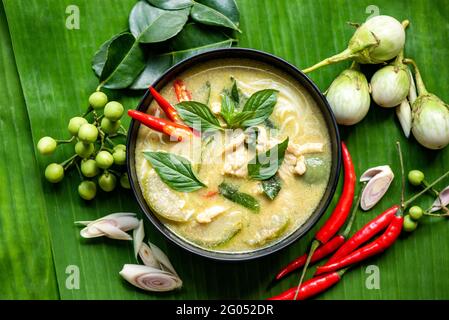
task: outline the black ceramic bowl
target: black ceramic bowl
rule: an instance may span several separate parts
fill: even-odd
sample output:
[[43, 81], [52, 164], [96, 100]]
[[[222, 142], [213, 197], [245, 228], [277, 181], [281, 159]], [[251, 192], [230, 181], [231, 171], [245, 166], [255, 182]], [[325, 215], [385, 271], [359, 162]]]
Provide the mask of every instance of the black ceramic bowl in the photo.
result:
[[[336, 121], [326, 100], [314, 83], [303, 73], [291, 64], [280, 58], [264, 52], [243, 48], [229, 48], [210, 51], [189, 58], [177, 64], [164, 73], [160, 78], [153, 83], [153, 87], [157, 90], [161, 89], [167, 84], [173, 80], [181, 73], [193, 66], [215, 59], [232, 58], [244, 58], [266, 63], [283, 71], [290, 75], [300, 83], [316, 101], [324, 116], [329, 131], [332, 148], [332, 164], [329, 181], [322, 199], [314, 212], [306, 222], [294, 232], [285, 238], [266, 247], [249, 252], [239, 253], [217, 252], [201, 248], [188, 242], [174, 233], [164, 225], [150, 208], [143, 197], [138, 181], [135, 168], [135, 148], [140, 124], [133, 119], [130, 125], [127, 142], [127, 164], [130, 183], [135, 196], [141, 208], [151, 222], [171, 241], [183, 248], [193, 253], [216, 260], [231, 261], [240, 261], [258, 258], [275, 252], [291, 244], [300, 238], [310, 230], [325, 212], [335, 192], [339, 175], [341, 163], [340, 139]], [[152, 97], [147, 90], [136, 109], [145, 113], [152, 100]]]

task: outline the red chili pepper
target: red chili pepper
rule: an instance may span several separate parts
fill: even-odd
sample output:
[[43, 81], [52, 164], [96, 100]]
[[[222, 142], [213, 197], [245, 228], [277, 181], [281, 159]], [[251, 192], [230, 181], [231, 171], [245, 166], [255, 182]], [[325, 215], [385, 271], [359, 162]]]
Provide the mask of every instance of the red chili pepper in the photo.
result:
[[[313, 278], [309, 280], [302, 284], [297, 295], [296, 300], [304, 300], [312, 297], [326, 290], [334, 285], [339, 282], [342, 276], [346, 269], [324, 275]], [[294, 300], [296, 295], [297, 287], [294, 287], [287, 290], [279, 295], [266, 299], [268, 300]]]
[[[345, 227], [344, 231], [334, 237], [328, 242], [320, 246], [314, 251], [311, 259], [310, 260], [312, 263], [320, 260], [335, 252], [345, 241], [348, 237], [354, 223], [360, 200], [363, 189], [361, 190], [357, 198], [356, 204], [353, 209]], [[278, 280], [295, 270], [305, 265], [308, 256], [309, 255], [305, 254], [293, 261], [282, 270], [278, 274], [275, 278], [275, 280]]]
[[344, 185], [342, 193], [335, 209], [327, 221], [315, 235], [315, 239], [323, 244], [329, 241], [338, 231], [342, 227], [346, 220], [350, 211], [353, 201], [356, 182], [356, 176], [350, 153], [349, 152], [344, 142], [342, 142], [342, 154], [344, 169]]
[[329, 265], [318, 267], [316, 275], [335, 271], [351, 265], [362, 261], [380, 253], [384, 251], [392, 245], [393, 245], [396, 240], [400, 234], [402, 229], [403, 224], [403, 220], [402, 211], [398, 210], [396, 214], [393, 218], [388, 227], [386, 231], [377, 239], [335, 262]]
[[[341, 235], [337, 235], [327, 243], [321, 246], [314, 252], [310, 261], [312, 263], [320, 260], [326, 257], [334, 252], [345, 242], [345, 238]], [[287, 275], [293, 271], [301, 267], [306, 263], [308, 254], [304, 254], [291, 262], [283, 269], [276, 275], [275, 280], [279, 280]]]
[[344, 170], [344, 181], [343, 190], [337, 205], [331, 215], [326, 222], [315, 235], [315, 238], [311, 244], [307, 260], [304, 266], [299, 282], [298, 287], [300, 287], [311, 259], [319, 246], [327, 243], [339, 230], [345, 222], [349, 214], [353, 201], [355, 190], [356, 176], [351, 156], [344, 142], [341, 143], [342, 150], [342, 154]]
[[208, 198], [212, 197], [218, 194], [218, 190], [213, 190], [209, 191], [202, 195], [203, 197]]
[[151, 94], [170, 120], [176, 122], [182, 122], [182, 120], [179, 115], [176, 109], [163, 97], [152, 87], [150, 85], [149, 89]]
[[138, 111], [134, 110], [128, 110], [128, 115], [134, 119], [139, 121], [144, 125], [152, 129], [165, 134], [175, 137], [177, 141], [182, 141], [183, 138], [192, 136], [192, 132], [188, 126], [178, 123], [173, 122], [160, 118]]
[[394, 205], [375, 218], [369, 222], [363, 227], [358, 231], [337, 250], [333, 256], [327, 261], [325, 265], [329, 265], [337, 261], [341, 258], [346, 256], [371, 239], [381, 231], [385, 229], [389, 225], [397, 211], [399, 210], [399, 205]]
[[183, 81], [179, 79], [176, 79], [174, 82], [174, 87], [176, 96], [179, 102], [187, 101], [191, 101], [192, 99], [191, 93], [187, 90], [185, 85]]

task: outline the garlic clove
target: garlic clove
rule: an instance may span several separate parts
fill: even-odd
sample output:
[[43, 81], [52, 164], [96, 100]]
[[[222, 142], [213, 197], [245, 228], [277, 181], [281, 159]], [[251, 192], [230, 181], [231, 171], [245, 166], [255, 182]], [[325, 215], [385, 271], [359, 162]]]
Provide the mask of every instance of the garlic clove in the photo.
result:
[[103, 232], [105, 236], [112, 239], [123, 240], [132, 240], [132, 237], [124, 231], [122, 230], [118, 227], [114, 225], [109, 222], [103, 221], [101, 221], [96, 224], [90, 227], [94, 227]]
[[435, 199], [434, 203], [432, 205], [431, 212], [433, 212], [438, 211], [442, 209], [442, 207], [447, 207], [449, 204], [449, 186], [448, 186], [443, 190], [441, 191], [439, 197]]
[[389, 166], [381, 166], [379, 167], [371, 168], [364, 173], [359, 181], [368, 181], [362, 193], [361, 198], [361, 208], [365, 211], [369, 210], [377, 204], [382, 198], [388, 190], [394, 178], [394, 174]]
[[139, 223], [138, 227], [133, 230], [133, 242], [135, 258], [137, 259], [137, 257], [139, 253], [139, 251], [143, 243], [143, 240], [145, 236], [143, 221], [142, 218], [139, 222]]
[[180, 288], [182, 285], [182, 281], [180, 278], [165, 271], [163, 271], [147, 266], [129, 264], [125, 264], [122, 269], [119, 273], [124, 279], [133, 285], [143, 290], [149, 291], [160, 292], [164, 292], [169, 291]]
[[177, 276], [179, 276], [178, 275], [170, 261], [164, 252], [155, 245], [150, 242], [149, 241], [149, 245], [153, 254], [156, 259], [161, 265], [165, 270], [170, 272]]
[[406, 98], [396, 109], [396, 114], [400, 123], [405, 136], [409, 139], [411, 131], [412, 125], [412, 114], [410, 104]]
[[158, 269], [162, 269], [160, 264], [156, 259], [152, 251], [148, 245], [146, 243], [142, 243], [138, 252], [139, 256], [144, 264], [144, 265]]

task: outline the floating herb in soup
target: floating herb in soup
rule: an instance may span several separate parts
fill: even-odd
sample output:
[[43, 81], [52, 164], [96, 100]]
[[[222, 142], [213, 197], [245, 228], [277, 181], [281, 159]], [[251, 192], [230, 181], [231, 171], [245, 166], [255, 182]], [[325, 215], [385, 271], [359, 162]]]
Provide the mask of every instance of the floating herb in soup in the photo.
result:
[[148, 204], [166, 226], [183, 239], [207, 250], [233, 252], [253, 251], [279, 241], [296, 230], [307, 221], [321, 200], [329, 179], [331, 163], [331, 150], [329, 134], [321, 111], [307, 91], [288, 75], [266, 64], [241, 59], [213, 60], [192, 68], [161, 90], [160, 94], [153, 94], [154, 100], [145, 114], [133, 111], [129, 114], [147, 126], [140, 126], [135, 152], [137, 176], [142, 192]]

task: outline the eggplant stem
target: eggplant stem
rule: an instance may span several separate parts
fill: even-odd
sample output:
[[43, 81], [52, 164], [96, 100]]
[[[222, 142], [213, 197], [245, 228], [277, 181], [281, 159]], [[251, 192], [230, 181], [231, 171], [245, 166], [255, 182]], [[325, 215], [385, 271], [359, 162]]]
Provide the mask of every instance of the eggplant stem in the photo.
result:
[[428, 212], [424, 212], [424, 215], [428, 216], [437, 217], [448, 217], [449, 215], [449, 213], [439, 214], [432, 213]]
[[361, 202], [361, 197], [365, 188], [367, 184], [367, 182], [363, 182], [362, 185], [361, 189], [358, 194], [357, 197], [356, 201], [353, 208], [348, 221], [344, 230], [341, 234], [346, 240], [351, 232], [352, 226], [356, 218], [356, 215]]
[[406, 28], [410, 25], [410, 21], [408, 20], [403, 20], [405, 21], [401, 21], [403, 22], [401, 23], [404, 29], [408, 29]]
[[404, 167], [403, 156], [400, 142], [398, 141], [397, 140], [396, 144], [400, 162], [401, 176], [401, 207], [404, 211], [406, 207], [405, 198], [405, 171]]
[[354, 57], [355, 56], [352, 51], [348, 48], [346, 49], [340, 53], [326, 59], [308, 68], [301, 70], [305, 73], [309, 73], [322, 67], [343, 61], [345, 61]]
[[445, 173], [437, 179], [430, 184], [429, 185], [429, 186], [425, 188], [420, 192], [416, 194], [411, 198], [404, 203], [405, 207], [406, 207], [418, 198], [427, 192], [434, 186], [440, 182], [444, 179], [449, 176], [449, 171], [448, 171]]
[[423, 81], [420, 71], [415, 61], [412, 59], [407, 58], [402, 61], [406, 64], [411, 64], [413, 67], [415, 71], [416, 86], [417, 86], [419, 96], [428, 94], [428, 92]]

